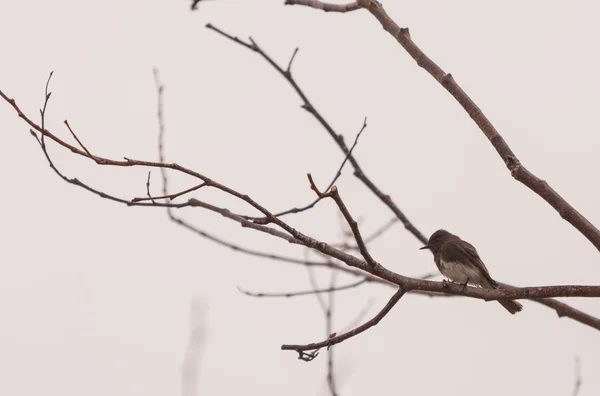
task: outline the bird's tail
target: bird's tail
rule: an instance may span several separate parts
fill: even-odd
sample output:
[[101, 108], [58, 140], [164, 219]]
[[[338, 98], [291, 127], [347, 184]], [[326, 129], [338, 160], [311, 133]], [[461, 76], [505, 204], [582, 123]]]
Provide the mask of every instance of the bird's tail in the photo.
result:
[[[522, 311], [523, 305], [516, 301], [512, 300], [498, 300], [499, 303], [508, 311], [512, 314]], [[481, 286], [488, 288], [499, 289], [499, 284], [490, 277], [487, 283]]]
[[514, 314], [521, 311], [523, 307], [519, 302], [512, 300], [498, 300], [499, 303], [508, 311], [512, 314]]

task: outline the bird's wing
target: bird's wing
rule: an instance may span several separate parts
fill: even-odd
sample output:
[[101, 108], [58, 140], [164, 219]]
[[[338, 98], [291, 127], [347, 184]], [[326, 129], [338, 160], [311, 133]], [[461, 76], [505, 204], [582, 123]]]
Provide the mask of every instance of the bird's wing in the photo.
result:
[[475, 247], [466, 241], [460, 240], [464, 243], [459, 244], [450, 242], [445, 244], [442, 248], [444, 248], [446, 256], [449, 261], [460, 261], [460, 257], [466, 257], [469, 259], [469, 263], [477, 268], [481, 269], [484, 275], [487, 279], [493, 285], [498, 285], [491, 277], [487, 268], [484, 263], [481, 259]]

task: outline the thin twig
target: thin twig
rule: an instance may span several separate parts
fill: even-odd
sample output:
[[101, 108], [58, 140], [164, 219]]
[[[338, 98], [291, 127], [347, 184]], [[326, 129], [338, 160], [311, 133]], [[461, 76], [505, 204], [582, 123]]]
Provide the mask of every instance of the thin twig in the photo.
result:
[[286, 70], [286, 72], [289, 76], [291, 73], [291, 67], [296, 55], [299, 50], [299, 47], [296, 47], [292, 55], [288, 64], [288, 66]]
[[347, 162], [351, 156], [356, 146], [361, 135], [367, 126], [367, 117], [365, 117], [362, 126], [360, 130], [356, 136], [353, 144], [350, 149], [346, 155], [335, 176], [328, 186], [325, 190], [325, 192], [329, 191], [341, 175], [344, 167]]
[[251, 50], [256, 51], [256, 49], [250, 44], [244, 42], [237, 37], [232, 36], [217, 28], [212, 25], [212, 24], [209, 23], [204, 26], [207, 28], [213, 30], [220, 34], [237, 43], [246, 47]]
[[155, 201], [153, 200], [164, 199], [172, 200], [178, 197], [197, 190], [207, 185], [203, 182], [195, 186], [180, 192], [172, 194], [153, 197], [140, 197], [134, 198], [130, 201], [133, 202], [138, 202], [143, 201], [150, 200]]
[[64, 124], [65, 124], [72, 135], [83, 150], [87, 153], [88, 157], [96, 161], [97, 162], [96, 158], [92, 155], [88, 149], [83, 144], [72, 129], [69, 124], [67, 120], [64, 120]]
[[[315, 289], [296, 292], [271, 293], [263, 292], [252, 292], [245, 290], [238, 286], [237, 285], [237, 289], [242, 293], [249, 296], [256, 297], [287, 297], [285, 298], [300, 296], [323, 293], [328, 293], [332, 294], [334, 292], [351, 289], [359, 286], [369, 281], [365, 278], [353, 283], [346, 285], [342, 286], [332, 287], [321, 289]], [[337, 271], [331, 271], [335, 273]]]
[[334, 4], [322, 2], [318, 0], [286, 0], [284, 5], [302, 5], [307, 6], [313, 8], [322, 10], [326, 12], [336, 12], [343, 13], [357, 10], [361, 8], [356, 2], [345, 4]]
[[147, 196], [152, 202], [153, 203], [155, 203], [154, 199], [152, 197], [150, 190], [151, 172], [149, 170], [146, 184], [146, 188]]
[[[45, 128], [45, 117], [46, 113], [47, 105], [51, 96], [51, 92], [49, 92], [49, 86], [51, 79], [53, 75], [53, 71], [51, 71], [47, 79], [45, 87], [45, 97], [43, 107], [40, 111], [41, 119], [41, 129], [44, 130]], [[45, 137], [42, 132], [40, 143], [43, 150], [52, 167], [53, 165], [51, 161], [46, 150], [45, 141]]]
[[327, 193], [321, 193], [315, 184], [310, 174], [309, 173], [308, 177], [312, 190], [320, 197], [329, 197], [333, 199], [346, 220], [351, 229], [356, 242], [359, 248], [361, 254], [365, 260], [371, 267], [375, 268], [379, 265], [371, 256], [362, 237], [357, 223], [353, 218], [344, 203], [336, 186], [333, 186]]
[[400, 299], [404, 295], [405, 291], [400, 288], [392, 297], [382, 310], [374, 317], [365, 323], [343, 334], [332, 337], [320, 342], [303, 345], [289, 345], [285, 344], [281, 346], [281, 350], [293, 350], [299, 352], [299, 359], [305, 360], [306, 357], [309, 361], [315, 358], [307, 355], [306, 351], [316, 351], [324, 347], [330, 347], [357, 335], [378, 324], [389, 312]]

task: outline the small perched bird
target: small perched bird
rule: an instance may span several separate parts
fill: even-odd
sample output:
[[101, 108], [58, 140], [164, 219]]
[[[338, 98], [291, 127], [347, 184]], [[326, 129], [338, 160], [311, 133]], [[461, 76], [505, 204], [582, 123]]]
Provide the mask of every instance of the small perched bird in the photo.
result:
[[[485, 288], [494, 289], [498, 289], [498, 283], [492, 279], [485, 265], [479, 256], [474, 246], [458, 237], [445, 230], [441, 229], [434, 232], [429, 239], [427, 245], [420, 249], [429, 249], [433, 253], [435, 263], [442, 274], [451, 281], [465, 285], [469, 284]], [[516, 301], [510, 300], [497, 300], [501, 305], [512, 314], [522, 310], [522, 305]]]

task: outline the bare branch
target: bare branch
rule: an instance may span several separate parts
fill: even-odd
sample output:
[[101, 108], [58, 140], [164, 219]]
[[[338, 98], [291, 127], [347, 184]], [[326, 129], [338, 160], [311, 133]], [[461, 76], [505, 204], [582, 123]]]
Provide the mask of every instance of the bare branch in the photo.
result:
[[150, 188], [151, 175], [151, 171], [149, 171], [148, 174], [146, 185], [147, 197], [153, 202], [151, 203], [155, 203], [151, 195]]
[[373, 267], [377, 267], [378, 263], [373, 259], [368, 250], [365, 243], [362, 238], [360, 231], [358, 227], [358, 223], [354, 220], [349, 211], [342, 200], [338, 190], [336, 186], [333, 186], [330, 191], [330, 196], [336, 203], [351, 229], [360, 252], [363, 257], [367, 262], [367, 263]]
[[342, 5], [343, 4], [334, 4], [322, 2], [318, 0], [286, 0], [284, 5], [301, 5], [325, 11], [326, 12], [336, 12], [343, 13], [357, 10], [361, 8], [356, 1], [354, 2]]
[[204, 26], [207, 28], [213, 30], [227, 38], [254, 51], [256, 51], [256, 49], [250, 44], [246, 43], [238, 38], [230, 35], [219, 29], [213, 26], [213, 25], [209, 23]]
[[[504, 289], [487, 289], [464, 286], [448, 282], [435, 282], [427, 280], [419, 280], [408, 277], [409, 281], [403, 283], [406, 285], [415, 285], [417, 290], [438, 291], [446, 290], [447, 293], [472, 297], [481, 299], [486, 301], [527, 299], [534, 299], [552, 297], [600, 297], [600, 286], [565, 285], [551, 286], [528, 287]], [[383, 273], [389, 270], [382, 269]], [[459, 291], [464, 288], [464, 292]]]
[[291, 75], [291, 67], [296, 55], [299, 50], [299, 47], [296, 47], [291, 57], [287, 67], [286, 72], [289, 75]]
[[367, 119], [365, 116], [362, 127], [356, 136], [353, 144], [350, 149], [346, 155], [335, 176], [328, 186], [325, 190], [325, 192], [329, 191], [333, 187], [335, 183], [341, 175], [344, 167], [350, 157], [351, 157], [354, 150], [357, 145], [358, 140], [365, 129], [367, 125]]
[[320, 198], [329, 197], [333, 199], [346, 220], [351, 229], [358, 246], [361, 254], [365, 260], [371, 267], [375, 268], [379, 265], [371, 256], [363, 240], [357, 223], [351, 215], [343, 202], [336, 186], [333, 186], [329, 192], [325, 193], [320, 192], [314, 182], [311, 175], [308, 173], [308, 178], [312, 189]]
[[[149, 200], [153, 200], [152, 201], [160, 199], [165, 199], [172, 200], [178, 197], [197, 190], [207, 185], [204, 182], [195, 186], [180, 192], [172, 194], [153, 197], [149, 196], [150, 197], [140, 197], [134, 198], [130, 201], [133, 202], [137, 202]], [[149, 182], [150, 178], [148, 178], [148, 185], [149, 187]]]
[[545, 298], [543, 299], [532, 299], [533, 301], [551, 308], [555, 310], [559, 318], [567, 317], [576, 321], [587, 325], [597, 330], [600, 330], [600, 318], [597, 318], [557, 300], [549, 298]]
[[194, 198], [191, 198], [188, 202], [191, 206], [201, 207], [220, 214], [225, 217], [237, 222], [244, 227], [251, 228], [277, 237], [291, 243], [302, 243], [296, 240], [293, 236], [288, 235], [288, 234], [273, 228], [259, 224], [257, 224], [247, 220], [242, 216], [232, 213], [227, 209], [218, 207]]
[[64, 124], [65, 124], [72, 135], [80, 146], [86, 153], [88, 156], [88, 157], [92, 159], [98, 163], [98, 161], [89, 151], [83, 144], [74, 132], [70, 126], [67, 120], [64, 120]]
[[[281, 350], [293, 350], [299, 352], [299, 359], [310, 361], [316, 357], [316, 353], [320, 348], [333, 346], [359, 334], [376, 325], [380, 322], [382, 318], [386, 316], [404, 294], [405, 292], [401, 287], [392, 297], [382, 310], [377, 315], [367, 322], [343, 334], [330, 337], [324, 341], [303, 345], [282, 345]], [[305, 353], [307, 351], [314, 351], [309, 354]]]
[[[206, 27], [213, 30], [239, 44], [258, 53], [285, 78], [292, 86], [303, 102], [302, 107], [315, 117], [337, 144], [344, 153], [348, 156], [349, 150], [341, 134], [337, 134], [329, 124], [310, 102], [291, 75], [289, 75], [279, 66], [253, 41], [249, 44], [218, 29], [209, 23]], [[387, 206], [391, 209], [396, 216], [404, 225], [406, 229], [410, 232], [421, 242], [425, 244], [427, 239], [408, 219], [392, 200], [390, 196], [384, 193], [365, 175], [354, 156], [350, 155], [348, 159], [354, 169], [354, 175], [360, 180]]]
[[[51, 96], [51, 92], [49, 92], [49, 86], [51, 79], [53, 75], [53, 70], [49, 74], [45, 87], [45, 95], [43, 107], [40, 111], [42, 130], [45, 126], [45, 116], [48, 103]], [[43, 132], [41, 136], [40, 144], [45, 155], [49, 162], [51, 167], [58, 173], [58, 172], [50, 159], [45, 146], [45, 137]], [[29, 131], [36, 137], [37, 140], [37, 135], [34, 134], [33, 131]]]
[[324, 293], [330, 293], [349, 289], [357, 287], [369, 281], [365, 278], [353, 283], [347, 285], [327, 288], [323, 289], [317, 289], [295, 292], [274, 293], [258, 292], [250, 292], [245, 290], [238, 286], [237, 289], [242, 293], [249, 296], [256, 297], [285, 297], [287, 298], [292, 297], [301, 296]]

